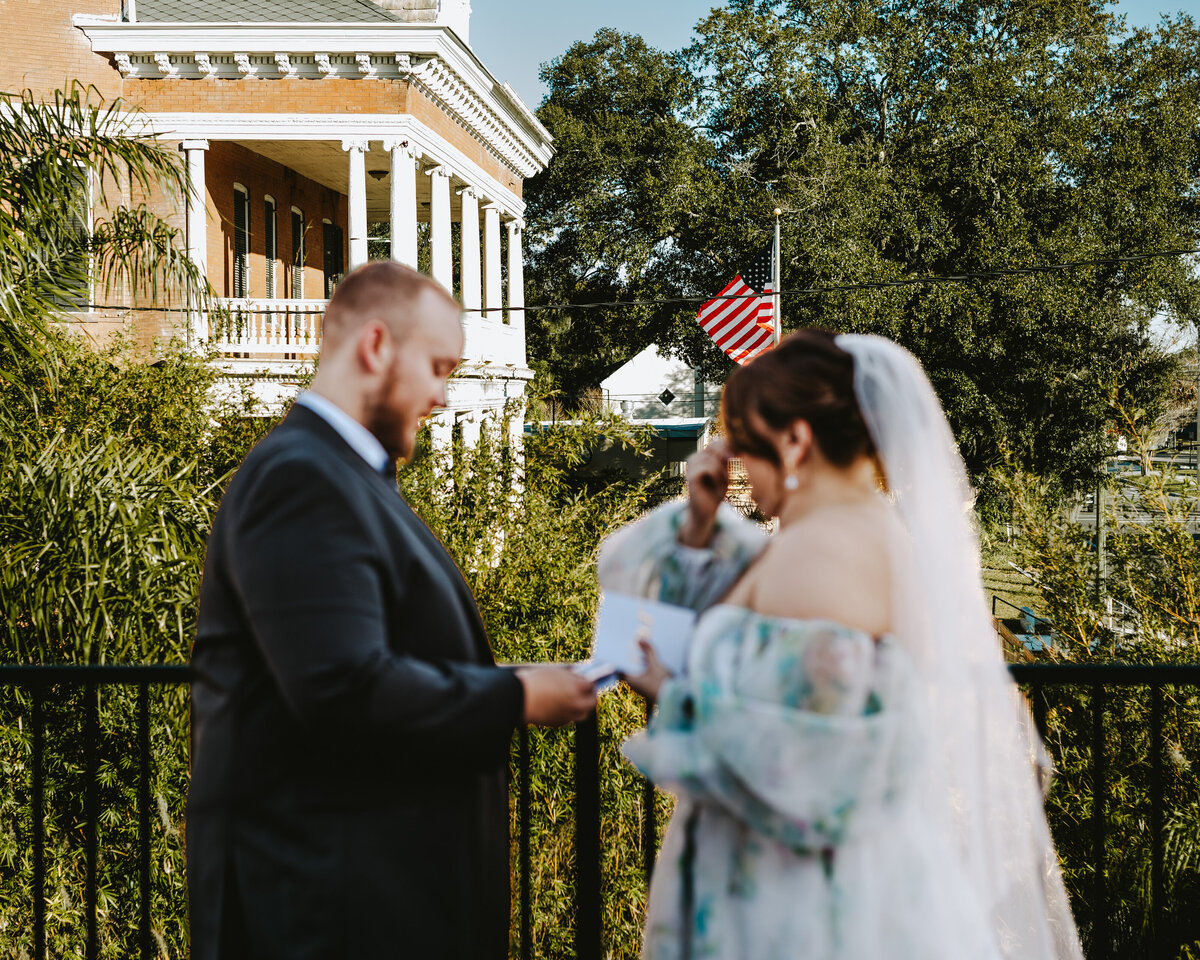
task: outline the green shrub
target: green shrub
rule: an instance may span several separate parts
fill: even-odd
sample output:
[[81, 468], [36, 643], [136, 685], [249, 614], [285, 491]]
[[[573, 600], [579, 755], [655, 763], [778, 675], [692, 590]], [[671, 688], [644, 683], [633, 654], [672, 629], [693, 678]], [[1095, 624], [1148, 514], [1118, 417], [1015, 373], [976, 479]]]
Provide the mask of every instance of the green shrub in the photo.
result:
[[[1105, 694], [1102, 745], [1106, 765], [1104, 850], [1106, 903], [1095, 902], [1093, 814], [1092, 689], [1073, 686], [1046, 686], [1044, 696], [1048, 746], [1059, 772], [1048, 795], [1048, 815], [1085, 945], [1093, 954], [1132, 959], [1145, 957], [1186, 958], [1200, 933], [1200, 785], [1195, 774], [1200, 758], [1200, 688], [1168, 685], [1162, 691], [1163, 742], [1151, 739], [1151, 694], [1147, 686], [1108, 687]], [[1016, 472], [1000, 480], [1012, 506], [1018, 535], [1013, 546], [1019, 565], [1033, 576], [1037, 611], [1054, 622], [1056, 647], [1042, 656], [1072, 663], [1196, 663], [1198, 659], [1196, 598], [1200, 592], [1200, 554], [1184, 520], [1196, 505], [1195, 485], [1185, 485], [1170, 466], [1156, 473], [1145, 462], [1146, 475], [1126, 481], [1107, 481], [1104, 497], [1105, 555], [1099, 572], [1093, 532], [1071, 519], [1071, 508], [1044, 481]], [[1160, 906], [1161, 927], [1154, 931], [1151, 788], [1154, 751], [1162, 751], [1162, 783], [1165, 814], [1164, 901]], [[1102, 928], [1113, 952], [1101, 953], [1094, 941]]]

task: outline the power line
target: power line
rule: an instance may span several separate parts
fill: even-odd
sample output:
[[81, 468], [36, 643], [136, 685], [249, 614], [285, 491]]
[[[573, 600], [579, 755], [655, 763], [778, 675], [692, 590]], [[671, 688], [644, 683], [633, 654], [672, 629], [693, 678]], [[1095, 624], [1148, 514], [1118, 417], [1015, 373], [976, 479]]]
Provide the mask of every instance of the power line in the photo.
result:
[[[958, 283], [1062, 272], [1083, 267], [1116, 265], [1200, 254], [1200, 248], [1182, 248], [1153, 251], [1118, 257], [1088, 259], [1040, 265], [993, 268], [985, 270], [907, 278], [887, 281], [871, 281], [791, 289], [778, 292], [781, 297], [825, 295], [861, 291], [894, 289], [929, 284]], [[736, 294], [721, 296], [688, 296], [634, 300], [599, 301], [580, 303], [562, 302], [522, 306], [519, 310], [526, 313], [566, 310], [606, 309], [639, 306], [664, 306], [707, 302], [713, 300], [757, 299], [759, 294]], [[86, 309], [134, 312], [195, 313], [195, 308], [141, 307], [118, 305], [87, 304]], [[286, 313], [300, 315], [301, 311], [255, 307], [229, 308], [240, 315]], [[497, 312], [498, 308], [464, 308], [463, 313]]]
[[[1016, 276], [1058, 272], [1088, 266], [1102, 266], [1182, 256], [1200, 253], [1200, 248], [1155, 251], [1121, 257], [1071, 261], [1045, 265], [999, 268], [955, 274], [908, 278], [890, 281], [875, 281], [792, 289], [780, 291], [779, 296], [816, 295], [907, 287], [930, 283], [959, 283]], [[704, 296], [583, 303], [579, 304], [568, 303], [546, 304], [523, 308], [528, 311], [607, 308], [623, 306], [647, 306], [707, 302], [720, 299], [726, 300], [756, 298], [759, 294], [739, 294], [720, 297]]]

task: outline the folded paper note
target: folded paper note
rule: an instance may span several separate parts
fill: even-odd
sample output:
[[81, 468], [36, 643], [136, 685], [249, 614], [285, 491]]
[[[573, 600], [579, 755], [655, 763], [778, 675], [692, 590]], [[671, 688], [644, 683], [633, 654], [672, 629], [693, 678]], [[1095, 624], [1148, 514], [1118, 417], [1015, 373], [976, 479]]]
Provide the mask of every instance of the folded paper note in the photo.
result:
[[685, 670], [687, 650], [695, 621], [695, 613], [690, 609], [614, 592], [604, 592], [601, 598], [595, 631], [595, 642], [591, 659], [577, 668], [584, 675], [596, 680], [599, 687], [607, 686], [615, 673], [637, 674], [644, 670], [644, 658], [637, 641], [644, 638], [652, 645], [661, 663], [675, 675]]

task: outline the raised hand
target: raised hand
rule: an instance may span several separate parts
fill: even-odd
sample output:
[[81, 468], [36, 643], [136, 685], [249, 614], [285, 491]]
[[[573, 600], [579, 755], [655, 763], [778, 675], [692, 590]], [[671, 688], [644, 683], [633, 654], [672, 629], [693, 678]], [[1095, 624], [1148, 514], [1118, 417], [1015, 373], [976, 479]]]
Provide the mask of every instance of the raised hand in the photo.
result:
[[566, 666], [554, 664], [521, 666], [514, 671], [524, 686], [524, 718], [526, 723], [544, 726], [557, 726], [585, 719], [595, 709], [596, 695], [594, 684]]
[[728, 486], [728, 463], [733, 453], [725, 441], [717, 440], [691, 456], [687, 462], [687, 481], [689, 497], [689, 511], [679, 535], [680, 542], [687, 546], [704, 547], [708, 545], [714, 530], [718, 509], [725, 497]]

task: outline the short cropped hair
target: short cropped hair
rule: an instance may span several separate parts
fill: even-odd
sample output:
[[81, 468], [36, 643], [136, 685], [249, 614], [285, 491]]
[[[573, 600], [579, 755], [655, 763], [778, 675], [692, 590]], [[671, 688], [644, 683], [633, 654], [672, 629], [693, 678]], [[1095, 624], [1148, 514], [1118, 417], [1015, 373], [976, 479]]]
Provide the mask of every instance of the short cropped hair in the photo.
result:
[[374, 261], [358, 267], [341, 280], [326, 308], [323, 329], [323, 342], [333, 346], [355, 332], [362, 324], [371, 319], [378, 319], [387, 324], [397, 336], [403, 337], [418, 319], [416, 305], [424, 291], [432, 291], [457, 308], [457, 303], [439, 284], [408, 266], [392, 261]]

